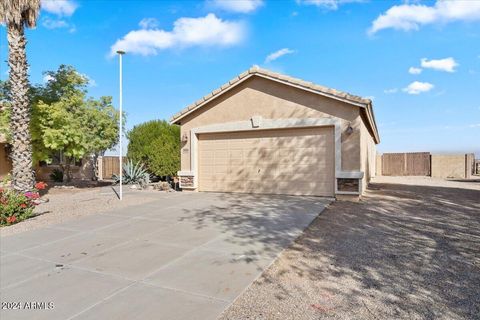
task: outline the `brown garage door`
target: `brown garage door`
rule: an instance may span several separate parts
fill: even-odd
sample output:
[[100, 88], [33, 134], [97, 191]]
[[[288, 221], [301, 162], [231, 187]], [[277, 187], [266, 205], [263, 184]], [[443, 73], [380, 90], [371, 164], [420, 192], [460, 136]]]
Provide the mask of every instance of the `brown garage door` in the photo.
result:
[[333, 127], [289, 129], [206, 134], [200, 134], [198, 147], [199, 153], [199, 191], [261, 193], [330, 196], [334, 196], [334, 141]]

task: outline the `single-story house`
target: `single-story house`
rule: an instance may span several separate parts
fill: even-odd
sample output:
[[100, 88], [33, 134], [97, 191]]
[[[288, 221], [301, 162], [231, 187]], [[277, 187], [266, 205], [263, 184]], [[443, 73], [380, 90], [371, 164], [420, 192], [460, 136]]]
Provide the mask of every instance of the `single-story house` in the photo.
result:
[[4, 135], [0, 134], [0, 180], [2, 179], [9, 174], [12, 168], [11, 166], [11, 162], [8, 156], [8, 152], [9, 147], [8, 146], [6, 137]]
[[255, 66], [236, 77], [172, 117], [171, 123], [181, 125], [181, 169], [178, 173], [182, 190], [304, 195], [357, 198], [361, 195], [370, 179], [375, 173], [376, 146], [380, 141], [371, 100], [270, 71]]
[[[84, 159], [77, 161], [71, 163], [71, 170], [73, 179], [80, 180], [92, 180], [94, 176], [93, 160], [89, 157], [85, 157]], [[52, 163], [48, 164], [44, 162], [37, 163], [34, 167], [37, 181], [51, 181], [50, 175], [54, 169], [61, 169], [60, 164], [66, 161], [60, 153], [54, 157]], [[9, 158], [10, 147], [5, 136], [0, 134], [0, 181], [10, 173], [12, 169], [12, 165], [10, 157]]]

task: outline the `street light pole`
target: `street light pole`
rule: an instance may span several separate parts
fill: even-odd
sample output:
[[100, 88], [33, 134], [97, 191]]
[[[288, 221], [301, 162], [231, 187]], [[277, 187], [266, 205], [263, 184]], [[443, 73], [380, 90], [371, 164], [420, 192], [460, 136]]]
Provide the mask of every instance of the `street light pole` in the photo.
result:
[[124, 51], [118, 50], [117, 53], [119, 56], [119, 113], [120, 111], [119, 118], [119, 172], [120, 170], [119, 176], [120, 180], [119, 191], [119, 199], [122, 200], [123, 198], [123, 155], [122, 141], [123, 133], [123, 97], [122, 74], [122, 57], [125, 53]]

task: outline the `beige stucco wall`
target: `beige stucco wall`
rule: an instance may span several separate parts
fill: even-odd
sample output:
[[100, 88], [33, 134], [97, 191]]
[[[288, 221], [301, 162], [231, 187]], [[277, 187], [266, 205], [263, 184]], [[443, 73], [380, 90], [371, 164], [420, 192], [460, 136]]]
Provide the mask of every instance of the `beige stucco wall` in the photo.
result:
[[[339, 101], [259, 77], [253, 77], [222, 95], [218, 98], [181, 120], [181, 134], [189, 134], [191, 129], [213, 124], [243, 121], [249, 121], [253, 115], [260, 116], [265, 119], [310, 118], [323, 118], [327, 117], [340, 119], [343, 133], [350, 122], [355, 131], [350, 135], [342, 134], [342, 170], [349, 171], [357, 171], [361, 169], [360, 156], [360, 142], [361, 120], [358, 107]], [[187, 143], [182, 146], [181, 157], [181, 171], [190, 171], [190, 138]]]
[[381, 154], [377, 154], [376, 157], [376, 165], [375, 172], [376, 172], [375, 176], [381, 176], [382, 174], [382, 156]]
[[468, 153], [470, 154], [466, 154], [466, 178], [468, 179], [472, 178], [473, 174], [474, 176], [476, 172], [475, 165], [475, 154], [473, 153]]
[[431, 171], [432, 177], [445, 178], [466, 178], [470, 177], [466, 175], [467, 168], [466, 167], [466, 154], [448, 155], [439, 155], [431, 154]]
[[376, 164], [377, 160], [376, 153], [376, 145], [374, 140], [372, 136], [366, 126], [362, 120], [360, 128], [360, 161], [361, 169], [364, 173], [364, 176], [362, 180], [362, 192], [366, 188], [372, 177], [376, 176]]
[[[88, 157], [83, 159], [81, 167], [72, 166], [72, 178], [76, 180], [90, 180], [94, 177], [93, 164], [91, 159]], [[0, 143], [0, 180], [11, 172], [12, 168], [11, 161], [9, 160], [5, 151], [5, 144]], [[49, 166], [42, 167], [38, 166], [35, 168], [36, 178], [37, 181], [51, 181], [50, 175], [55, 168], [60, 169], [60, 166], [54, 165], [47, 165]]]
[[[75, 166], [71, 166], [72, 178], [75, 180], [92, 180], [93, 176], [94, 176], [92, 159], [88, 158], [84, 158], [82, 162], [82, 166], [80, 167]], [[50, 175], [55, 168], [60, 169], [62, 167], [55, 165], [47, 165], [49, 166], [41, 167], [39, 166], [35, 168], [36, 174], [36, 181], [51, 181]]]
[[0, 143], [0, 179], [2, 179], [7, 175], [9, 174], [12, 168], [11, 166], [11, 162], [8, 158], [5, 149], [5, 145], [4, 143]]

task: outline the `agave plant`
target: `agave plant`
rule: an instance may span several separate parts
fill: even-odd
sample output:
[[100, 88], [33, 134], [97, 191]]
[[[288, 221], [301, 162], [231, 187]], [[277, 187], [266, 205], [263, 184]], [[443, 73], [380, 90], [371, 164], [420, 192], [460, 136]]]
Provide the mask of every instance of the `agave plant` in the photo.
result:
[[[143, 164], [139, 162], [135, 163], [131, 160], [128, 160], [123, 166], [123, 172], [122, 183], [127, 184], [137, 184], [144, 187], [150, 183], [150, 175], [147, 171]], [[120, 179], [118, 175], [113, 175], [113, 180], [114, 178], [115, 183], [119, 183]]]

